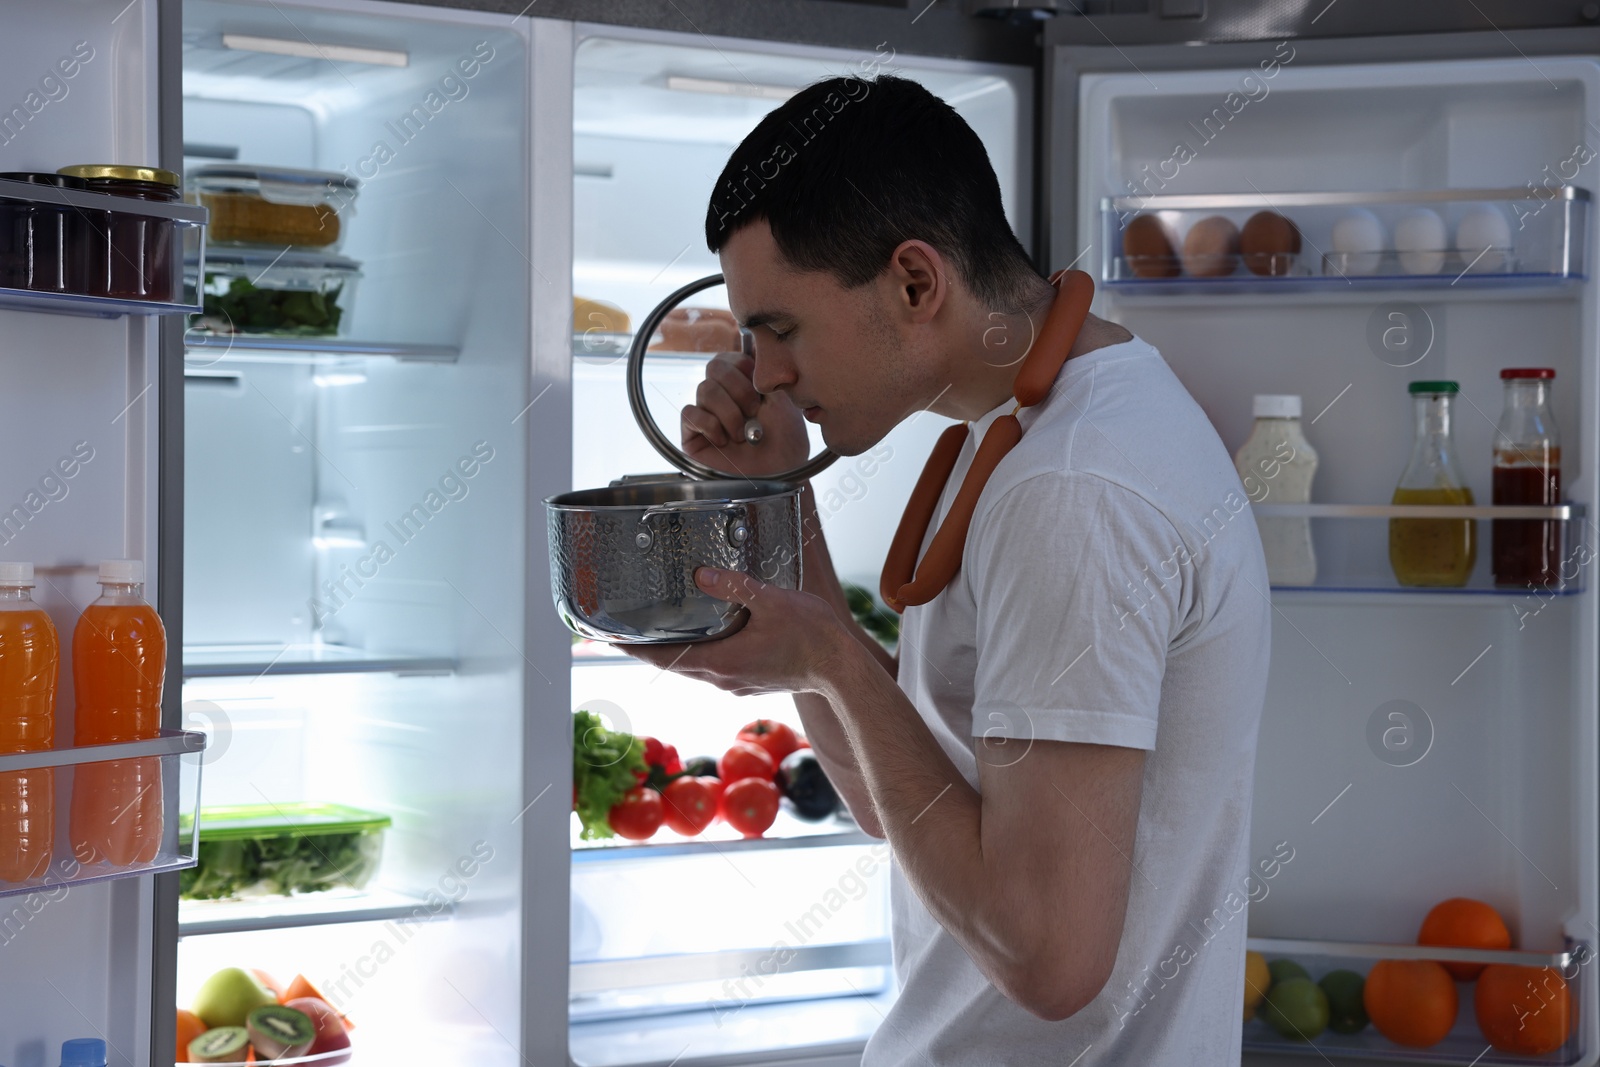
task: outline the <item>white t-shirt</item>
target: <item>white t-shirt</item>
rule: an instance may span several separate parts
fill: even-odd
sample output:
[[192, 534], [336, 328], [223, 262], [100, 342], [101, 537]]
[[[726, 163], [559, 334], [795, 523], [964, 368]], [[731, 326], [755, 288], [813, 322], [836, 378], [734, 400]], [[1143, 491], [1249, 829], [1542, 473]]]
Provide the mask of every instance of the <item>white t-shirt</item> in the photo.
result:
[[[898, 682], [961, 774], [976, 788], [979, 758], [1002, 767], [1025, 757], [1029, 738], [1133, 747], [1147, 751], [1128, 908], [1114, 974], [1097, 999], [1067, 1020], [1046, 1023], [1002, 995], [927, 911], [896, 866], [892, 879], [893, 946], [900, 997], [867, 1046], [863, 1067], [1202, 1067], [1239, 1062], [1247, 899], [1252, 885], [1248, 852], [1254, 757], [1267, 677], [1271, 612], [1263, 552], [1239, 476], [1209, 421], [1155, 349], [1138, 338], [1069, 360], [1046, 400], [1020, 414], [1025, 433], [981, 494], [958, 576], [936, 599], [903, 615]], [[1013, 405], [1008, 401], [977, 422], [944, 494], [929, 537], [957, 491], [982, 432]], [[1040, 840], [1073, 817], [1065, 802], [1040, 811]]]

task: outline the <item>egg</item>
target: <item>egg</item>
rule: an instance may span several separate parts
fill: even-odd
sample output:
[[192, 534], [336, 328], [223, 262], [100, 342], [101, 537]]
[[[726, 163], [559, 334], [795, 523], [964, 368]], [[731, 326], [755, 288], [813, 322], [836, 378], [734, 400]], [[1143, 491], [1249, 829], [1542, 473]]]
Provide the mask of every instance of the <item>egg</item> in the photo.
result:
[[1369, 275], [1378, 269], [1382, 251], [1386, 245], [1387, 235], [1383, 224], [1374, 213], [1363, 208], [1354, 208], [1336, 220], [1332, 228], [1331, 239], [1333, 255], [1330, 262], [1333, 274]]
[[1236, 269], [1239, 246], [1239, 232], [1234, 223], [1222, 216], [1209, 216], [1193, 224], [1184, 239], [1182, 257], [1183, 268], [1188, 274], [1199, 277], [1218, 277], [1232, 274]]
[[1394, 227], [1394, 243], [1402, 270], [1410, 274], [1436, 274], [1442, 269], [1445, 253], [1449, 246], [1445, 224], [1438, 213], [1426, 208], [1414, 208], [1401, 216]]
[[1457, 224], [1454, 246], [1466, 270], [1475, 273], [1492, 273], [1506, 269], [1508, 256], [1512, 243], [1510, 224], [1505, 214], [1496, 205], [1485, 204], [1472, 207]]
[[1160, 218], [1152, 214], [1141, 214], [1134, 217], [1127, 225], [1122, 234], [1122, 246], [1124, 259], [1135, 276], [1142, 278], [1168, 278], [1177, 276], [1181, 270], [1170, 231]]
[[1290, 273], [1301, 248], [1301, 235], [1294, 223], [1282, 215], [1269, 211], [1253, 214], [1246, 222], [1239, 236], [1239, 248], [1244, 264], [1254, 275], [1279, 276]]

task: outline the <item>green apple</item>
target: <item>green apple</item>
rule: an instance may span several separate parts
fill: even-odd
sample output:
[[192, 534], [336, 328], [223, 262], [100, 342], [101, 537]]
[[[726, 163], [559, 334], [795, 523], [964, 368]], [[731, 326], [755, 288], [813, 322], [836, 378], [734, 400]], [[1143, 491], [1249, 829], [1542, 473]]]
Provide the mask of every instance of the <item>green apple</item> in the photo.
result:
[[191, 1008], [208, 1028], [244, 1026], [251, 1011], [258, 1007], [277, 1003], [276, 997], [251, 974], [241, 968], [227, 968], [213, 974], [202, 986]]

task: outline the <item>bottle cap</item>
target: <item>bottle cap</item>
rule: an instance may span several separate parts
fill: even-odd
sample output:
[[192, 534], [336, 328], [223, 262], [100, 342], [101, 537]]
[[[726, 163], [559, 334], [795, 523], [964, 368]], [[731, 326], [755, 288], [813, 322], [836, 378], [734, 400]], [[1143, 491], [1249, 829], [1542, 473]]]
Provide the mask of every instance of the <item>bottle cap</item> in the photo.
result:
[[1302, 411], [1302, 403], [1300, 395], [1274, 395], [1256, 394], [1253, 401], [1253, 418], [1300, 418]]
[[110, 582], [128, 584], [144, 583], [144, 566], [142, 560], [114, 560], [104, 560], [100, 563], [98, 579], [102, 583]]
[[1556, 375], [1553, 368], [1505, 368], [1499, 373], [1502, 380], [1519, 379], [1553, 379]]
[[107, 1067], [107, 1046], [104, 1040], [96, 1038], [67, 1039], [62, 1045], [61, 1058], [61, 1067]]
[[34, 585], [34, 571], [32, 562], [0, 562], [0, 585], [25, 585], [30, 586]]
[[1409, 383], [1408, 392], [1413, 395], [1422, 394], [1457, 394], [1459, 390], [1459, 383], [1452, 381], [1430, 380], [1432, 381], [1416, 381]]

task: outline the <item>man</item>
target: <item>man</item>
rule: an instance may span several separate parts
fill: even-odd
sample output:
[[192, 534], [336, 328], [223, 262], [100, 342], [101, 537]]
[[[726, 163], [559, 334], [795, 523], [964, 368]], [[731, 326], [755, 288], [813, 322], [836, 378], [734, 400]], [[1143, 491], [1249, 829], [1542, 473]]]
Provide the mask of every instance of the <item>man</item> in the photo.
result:
[[[633, 650], [648, 661], [738, 693], [791, 691], [817, 756], [863, 829], [891, 844], [894, 955], [901, 994], [864, 1054], [864, 1065], [1197, 1067], [1239, 1061], [1252, 767], [1267, 670], [1270, 610], [1262, 551], [1231, 461], [1205, 416], [1155, 351], [1117, 325], [1089, 316], [1046, 398], [1019, 413], [1024, 433], [982, 490], [954, 580], [928, 603], [905, 610], [897, 660], [852, 621], [807, 492], [803, 591], [701, 568], [700, 587], [751, 611], [739, 634], [707, 645]], [[707, 213], [708, 246], [720, 254], [733, 314], [755, 334], [754, 357], [717, 356], [682, 419], [686, 449], [715, 468], [755, 475], [793, 468], [805, 458], [804, 416], [839, 454], [858, 455], [922, 409], [974, 423], [929, 531], [937, 530], [987, 429], [1009, 411], [1021, 359], [1057, 298], [1007, 227], [997, 182], [979, 139], [954, 111], [916, 84], [890, 77], [830, 79], [803, 90], [769, 115], [732, 154]], [[759, 444], [743, 443], [741, 426], [755, 414], [767, 430]]]

